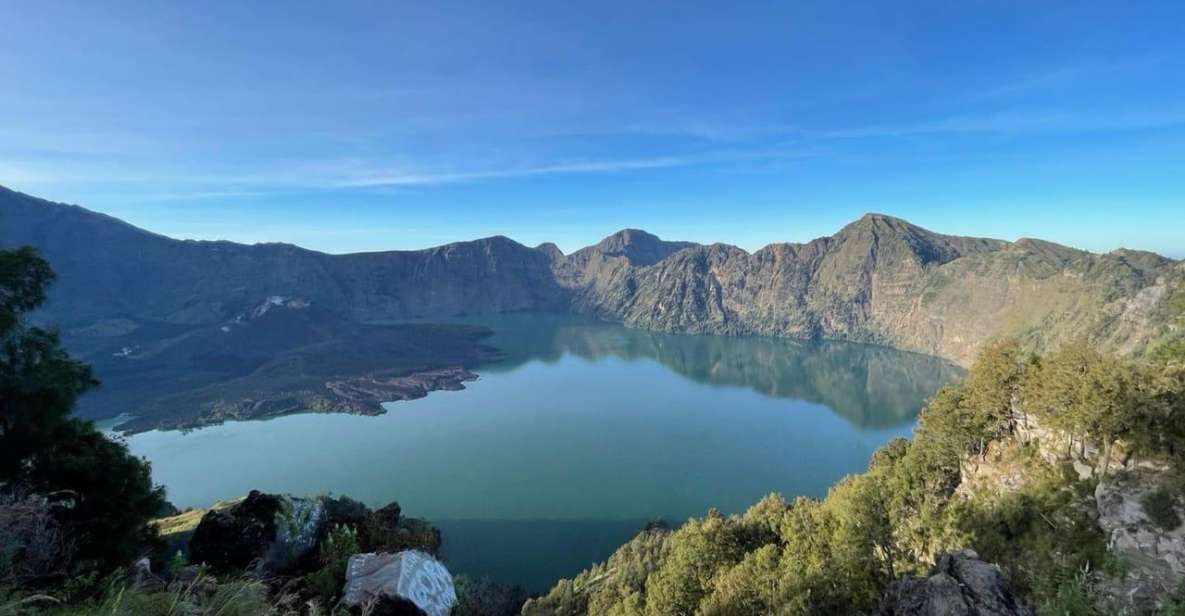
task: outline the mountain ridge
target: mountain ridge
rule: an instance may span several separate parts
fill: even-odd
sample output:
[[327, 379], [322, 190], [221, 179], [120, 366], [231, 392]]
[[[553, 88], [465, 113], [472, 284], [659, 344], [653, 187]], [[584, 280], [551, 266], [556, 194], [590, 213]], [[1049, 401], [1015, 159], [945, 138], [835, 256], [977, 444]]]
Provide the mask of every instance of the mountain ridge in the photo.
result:
[[281, 243], [257, 244], [172, 239], [79, 206], [57, 204], [0, 187], [0, 246], [37, 246], [60, 274], [47, 311], [48, 317], [74, 329], [116, 317], [148, 322], [207, 324], [270, 296], [298, 296], [350, 319], [365, 322], [516, 311], [574, 311], [649, 329], [702, 333], [844, 339], [878, 343], [942, 356], [965, 365], [979, 345], [993, 336], [1017, 335], [1041, 349], [1081, 335], [1128, 354], [1179, 330], [1179, 315], [1164, 306], [1176, 306], [1185, 272], [1181, 262], [1147, 252], [1124, 249], [1098, 254], [1035, 239], [1003, 240], [940, 234], [886, 214], [868, 213], [833, 234], [802, 243], [773, 243], [751, 253], [730, 245], [667, 241], [642, 230], [627, 228], [565, 256], [553, 243], [530, 247], [500, 235], [423, 249], [330, 254]]

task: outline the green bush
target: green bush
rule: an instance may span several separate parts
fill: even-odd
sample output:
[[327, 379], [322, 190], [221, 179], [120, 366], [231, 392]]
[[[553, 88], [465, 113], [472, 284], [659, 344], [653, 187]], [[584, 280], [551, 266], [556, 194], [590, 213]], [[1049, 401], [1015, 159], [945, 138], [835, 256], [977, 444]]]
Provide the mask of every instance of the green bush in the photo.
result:
[[1061, 570], [1051, 582], [1055, 590], [1052, 597], [1042, 603], [1037, 610], [1037, 616], [1104, 616], [1099, 607], [1099, 598], [1092, 584], [1089, 572], [1085, 571]]

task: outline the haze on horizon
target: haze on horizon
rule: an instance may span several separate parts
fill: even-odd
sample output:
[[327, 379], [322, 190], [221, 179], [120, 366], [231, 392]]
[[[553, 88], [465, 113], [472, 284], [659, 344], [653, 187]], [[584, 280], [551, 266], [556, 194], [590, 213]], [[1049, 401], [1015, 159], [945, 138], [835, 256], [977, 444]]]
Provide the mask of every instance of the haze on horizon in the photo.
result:
[[828, 235], [868, 211], [888, 213], [941, 233], [1009, 238], [1036, 237], [1101, 252], [1124, 246], [1185, 258], [1185, 39], [1179, 35], [1185, 8], [1180, 2], [910, 3], [874, 2], [855, 8], [826, 2], [710, 7], [652, 3], [530, 3], [507, 7], [452, 4], [356, 3], [273, 5], [62, 2], [0, 5], [0, 185], [108, 213], [150, 230], [181, 238], [283, 241], [330, 252], [417, 248], [499, 234], [530, 245], [553, 240], [567, 253], [625, 227], [641, 228], [668, 239], [732, 243], [747, 249]]

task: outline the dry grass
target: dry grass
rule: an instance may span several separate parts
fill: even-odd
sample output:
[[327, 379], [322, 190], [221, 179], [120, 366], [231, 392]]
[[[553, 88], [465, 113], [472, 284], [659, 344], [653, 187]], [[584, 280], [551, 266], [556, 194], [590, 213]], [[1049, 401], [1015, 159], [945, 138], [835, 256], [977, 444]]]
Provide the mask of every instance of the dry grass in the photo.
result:
[[190, 509], [174, 516], [156, 519], [150, 522], [159, 532], [164, 537], [176, 534], [194, 531], [207, 511], [227, 509], [241, 502], [243, 498], [216, 502], [208, 509]]

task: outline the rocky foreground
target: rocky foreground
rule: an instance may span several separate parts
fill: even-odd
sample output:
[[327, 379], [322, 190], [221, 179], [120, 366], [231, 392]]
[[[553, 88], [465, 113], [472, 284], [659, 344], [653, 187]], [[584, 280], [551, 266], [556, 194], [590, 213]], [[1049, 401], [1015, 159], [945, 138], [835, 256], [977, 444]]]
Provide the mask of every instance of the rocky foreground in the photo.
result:
[[347, 498], [318, 497], [308, 498], [252, 492], [241, 500], [214, 505], [210, 510], [184, 512], [155, 522], [174, 553], [174, 563], [158, 576], [146, 560], [138, 566], [135, 589], [140, 592], [180, 592], [191, 586], [205, 587], [207, 593], [218, 593], [219, 581], [244, 576], [264, 582], [270, 590], [272, 609], [295, 614], [340, 609], [379, 616], [447, 616], [452, 613], [502, 615], [514, 614], [525, 599], [525, 592], [480, 580], [454, 577], [436, 557], [441, 544], [440, 532], [424, 521], [405, 517], [396, 502], [373, 510]]
[[[146, 559], [136, 566], [134, 591], [146, 593], [198, 588], [198, 592], [217, 593], [219, 576], [245, 575], [265, 581], [279, 606], [304, 606], [313, 610], [330, 601], [340, 609], [378, 616], [495, 616], [517, 614], [527, 598], [523, 591], [463, 577], [456, 579], [436, 557], [441, 543], [440, 533], [422, 521], [404, 518], [397, 503], [373, 511], [346, 498], [305, 498], [253, 492], [241, 500], [219, 504], [207, 511], [188, 511], [156, 522], [175, 553], [175, 562], [181, 563], [162, 575], [154, 574]], [[944, 616], [954, 614], [974, 614], [982, 616], [1030, 616], [1033, 612], [1019, 603], [1000, 568], [980, 560], [974, 552], [964, 551], [943, 556], [933, 574], [927, 577], [903, 577], [892, 585], [879, 612], [882, 616]], [[530, 614], [544, 614], [537, 605], [527, 609]]]

